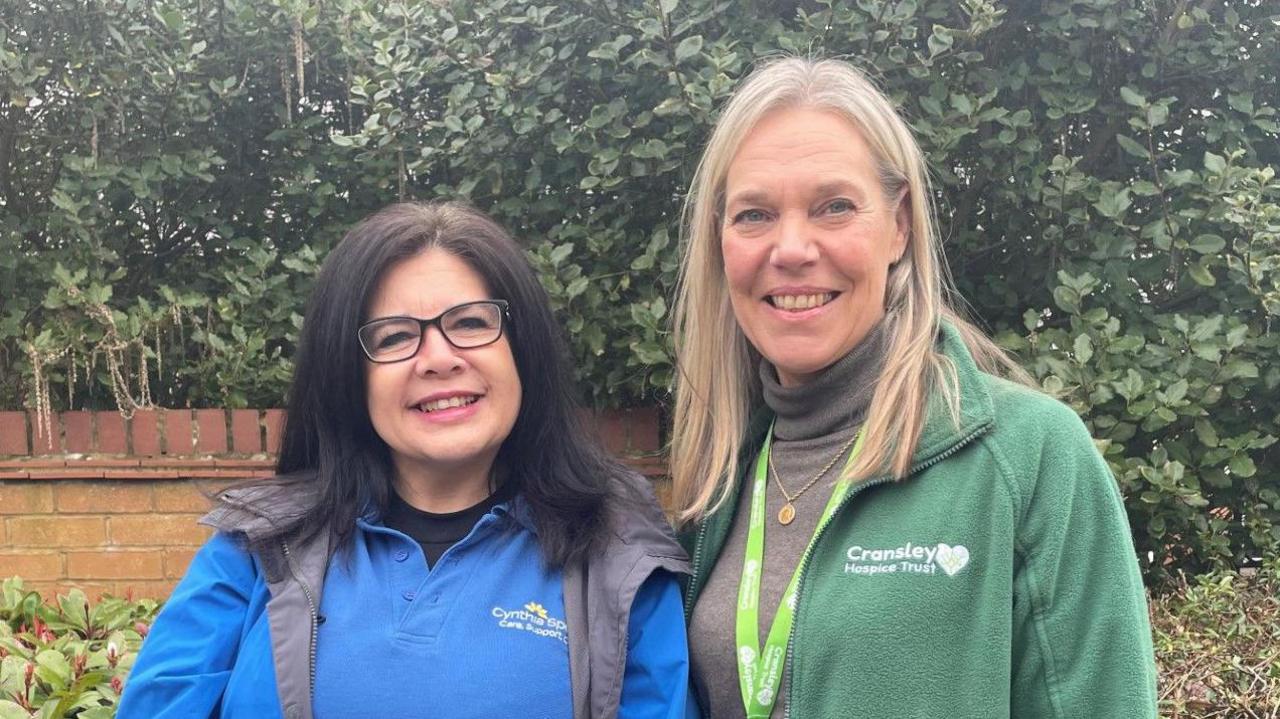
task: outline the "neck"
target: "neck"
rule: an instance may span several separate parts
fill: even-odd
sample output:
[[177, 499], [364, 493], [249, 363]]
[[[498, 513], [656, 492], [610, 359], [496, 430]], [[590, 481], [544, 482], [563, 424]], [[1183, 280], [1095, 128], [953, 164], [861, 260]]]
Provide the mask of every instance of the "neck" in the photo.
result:
[[874, 393], [883, 362], [887, 339], [887, 329], [882, 321], [868, 333], [864, 339], [845, 356], [799, 385], [787, 386], [781, 382], [775, 369], [767, 360], [761, 362], [760, 373], [764, 401], [776, 415], [774, 436], [783, 440], [803, 440], [829, 435], [861, 424]]
[[450, 513], [469, 508], [481, 502], [492, 493], [493, 461], [479, 465], [467, 467], [458, 467], [442, 470], [417, 466], [405, 466], [401, 462], [396, 462], [394, 486], [396, 493], [409, 505], [419, 510], [432, 513]]

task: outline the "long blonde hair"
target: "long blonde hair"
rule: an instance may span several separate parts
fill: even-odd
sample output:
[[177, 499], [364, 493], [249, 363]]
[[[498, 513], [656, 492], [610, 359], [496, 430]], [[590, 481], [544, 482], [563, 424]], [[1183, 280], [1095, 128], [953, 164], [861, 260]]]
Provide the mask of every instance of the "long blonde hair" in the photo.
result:
[[933, 348], [943, 318], [955, 324], [982, 369], [1023, 379], [1025, 375], [978, 329], [960, 317], [947, 301], [952, 291], [937, 235], [925, 160], [910, 130], [887, 98], [857, 70], [842, 61], [787, 58], [768, 62], [751, 73], [727, 103], [713, 131], [694, 176], [684, 210], [684, 250], [673, 316], [677, 371], [671, 450], [672, 506], [678, 522], [696, 521], [719, 506], [735, 488], [744, 433], [760, 392], [752, 348], [734, 318], [724, 274], [719, 235], [727, 171], [744, 137], [766, 114], [782, 108], [811, 107], [836, 112], [858, 129], [875, 156], [884, 196], [894, 199], [905, 186], [911, 224], [907, 249], [889, 271], [885, 294], [886, 358], [866, 417], [864, 446], [851, 471], [854, 479], [889, 472], [900, 479], [909, 472], [913, 453], [923, 426], [929, 391], [941, 391], [954, 416], [958, 416], [958, 390], [951, 362]]

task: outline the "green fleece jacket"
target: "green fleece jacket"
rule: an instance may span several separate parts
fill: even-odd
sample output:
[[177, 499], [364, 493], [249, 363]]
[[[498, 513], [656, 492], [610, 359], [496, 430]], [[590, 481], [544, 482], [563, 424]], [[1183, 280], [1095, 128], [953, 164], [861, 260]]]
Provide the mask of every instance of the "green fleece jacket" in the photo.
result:
[[[980, 372], [953, 328], [943, 327], [939, 348], [954, 362], [959, 379], [961, 416], [958, 426], [940, 401], [931, 406], [910, 474], [905, 480], [871, 479], [854, 487], [805, 557], [789, 648], [787, 717], [863, 717], [882, 719], [1139, 719], [1156, 717], [1155, 666], [1145, 597], [1127, 520], [1115, 481], [1079, 418], [1066, 406], [1042, 394]], [[720, 556], [741, 492], [684, 536], [694, 567], [685, 598], [689, 614], [716, 561], [742, 562], [742, 557]], [[739, 491], [771, 419], [763, 414], [752, 421]], [[725, 617], [725, 632], [733, 632], [733, 617]], [[790, 566], [765, 570], [791, 572]]]

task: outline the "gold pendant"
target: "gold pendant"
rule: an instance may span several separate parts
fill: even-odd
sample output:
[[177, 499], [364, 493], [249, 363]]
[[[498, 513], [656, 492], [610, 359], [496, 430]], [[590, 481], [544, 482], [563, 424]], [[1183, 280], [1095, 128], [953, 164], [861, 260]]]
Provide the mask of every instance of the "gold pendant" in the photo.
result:
[[778, 521], [783, 525], [788, 525], [795, 519], [795, 508], [789, 501], [779, 510], [778, 517]]

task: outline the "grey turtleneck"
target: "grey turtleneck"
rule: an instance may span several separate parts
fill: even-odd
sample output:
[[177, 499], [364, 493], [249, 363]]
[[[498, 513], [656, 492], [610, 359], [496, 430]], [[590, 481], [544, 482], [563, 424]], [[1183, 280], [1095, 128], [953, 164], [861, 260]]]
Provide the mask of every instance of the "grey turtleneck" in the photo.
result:
[[[885, 340], [882, 322], [852, 351], [803, 386], [781, 387], [774, 366], [763, 360], [759, 369], [765, 403], [776, 415], [771, 459], [782, 483], [793, 497], [854, 436], [864, 419], [883, 360]], [[745, 719], [736, 660], [735, 628], [737, 595], [745, 551], [750, 500], [749, 487], [740, 489], [740, 499], [726, 543], [692, 612], [689, 639], [694, 685], [705, 713], [716, 719]], [[766, 637], [783, 593], [815, 531], [835, 479], [847, 460], [847, 450], [823, 478], [795, 500], [796, 520], [784, 527], [776, 518], [786, 500], [771, 475], [767, 481], [764, 562], [759, 601], [759, 637]], [[789, 679], [786, 672], [771, 717], [783, 717]], [[754, 458], [745, 475], [754, 479]]]

